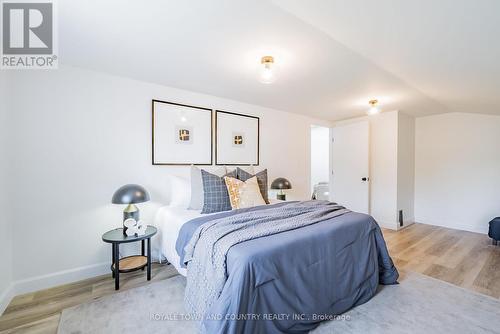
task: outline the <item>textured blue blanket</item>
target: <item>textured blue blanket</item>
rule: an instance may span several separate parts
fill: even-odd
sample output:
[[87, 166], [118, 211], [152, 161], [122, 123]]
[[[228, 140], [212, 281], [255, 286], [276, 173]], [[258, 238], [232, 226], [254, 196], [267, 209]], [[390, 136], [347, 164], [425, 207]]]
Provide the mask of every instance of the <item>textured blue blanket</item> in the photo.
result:
[[[380, 229], [371, 216], [350, 212], [340, 216], [320, 221], [314, 224], [275, 234], [242, 242], [231, 247], [226, 257], [227, 280], [218, 299], [210, 307], [203, 322], [206, 333], [304, 333], [316, 327], [321, 320], [330, 318], [368, 300], [375, 294], [378, 283], [391, 284], [396, 282], [398, 274], [388, 254]], [[199, 218], [185, 224], [182, 229], [177, 244], [177, 249], [182, 259], [184, 248], [198, 227], [213, 220], [240, 214], [244, 212], [269, 209], [275, 206], [263, 206], [250, 209], [233, 211]], [[291, 203], [289, 202], [275, 205], [277, 208]]]

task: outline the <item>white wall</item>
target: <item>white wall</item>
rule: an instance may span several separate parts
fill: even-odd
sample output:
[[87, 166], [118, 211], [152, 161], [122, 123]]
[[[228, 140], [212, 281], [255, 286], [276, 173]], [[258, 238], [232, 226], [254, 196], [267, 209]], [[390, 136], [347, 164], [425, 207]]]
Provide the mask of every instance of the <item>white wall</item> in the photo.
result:
[[415, 214], [417, 222], [485, 233], [487, 231], [488, 223], [493, 217], [500, 216], [500, 116], [459, 113], [451, 113], [420, 118], [416, 119], [415, 206]]
[[11, 220], [10, 211], [8, 184], [9, 174], [9, 165], [8, 167], [9, 158], [7, 149], [8, 145], [8, 135], [9, 129], [8, 122], [9, 108], [8, 103], [9, 91], [9, 87], [7, 83], [7, 74], [3, 72], [0, 76], [0, 216], [0, 251], [2, 262], [0, 273], [0, 315], [10, 299], [10, 287], [12, 279], [13, 264], [12, 253], [12, 228], [13, 224]]
[[10, 190], [13, 201], [15, 244], [14, 278], [23, 291], [109, 271], [110, 247], [101, 241], [101, 233], [121, 225], [122, 207], [110, 204], [112, 194], [120, 186], [127, 183], [139, 183], [147, 188], [152, 198], [151, 202], [140, 205], [142, 217], [150, 222], [155, 210], [170, 200], [169, 175], [189, 177], [189, 167], [151, 166], [151, 102], [153, 98], [261, 116], [261, 166], [268, 168], [270, 180], [279, 176], [287, 177], [295, 187], [288, 192], [288, 199], [304, 199], [310, 197], [310, 124], [330, 125], [307, 117], [214, 97], [75, 68], [63, 67], [54, 71], [32, 71], [16, 72], [11, 84], [15, 87], [14, 104], [11, 127], [15, 129], [12, 138], [12, 162], [16, 171], [10, 176], [14, 186]]
[[397, 177], [398, 181], [397, 188], [397, 210], [403, 210], [403, 220], [404, 226], [415, 221], [414, 208], [415, 162], [415, 118], [400, 112], [398, 115], [398, 128]]
[[377, 220], [379, 224], [385, 227], [394, 229], [396, 225], [397, 199], [397, 161], [398, 111], [391, 111], [369, 117], [370, 123], [370, 211], [372, 216]]
[[311, 194], [315, 184], [318, 184], [320, 182], [329, 182], [329, 127], [313, 126], [311, 128]]

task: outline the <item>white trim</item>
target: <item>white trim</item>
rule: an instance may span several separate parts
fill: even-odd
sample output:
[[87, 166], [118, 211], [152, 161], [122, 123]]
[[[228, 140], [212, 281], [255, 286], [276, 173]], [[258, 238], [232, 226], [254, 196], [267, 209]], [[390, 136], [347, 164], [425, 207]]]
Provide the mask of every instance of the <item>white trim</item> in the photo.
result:
[[415, 224], [415, 222], [413, 218], [412, 220], [404, 221], [403, 222], [403, 226], [400, 226], [398, 221], [397, 228], [398, 231], [406, 228], [414, 224]]
[[378, 220], [375, 218], [374, 218], [378, 225], [383, 228], [392, 230], [396, 231], [399, 224], [399, 222], [396, 223], [396, 221], [392, 222], [390, 222]]
[[86, 279], [91, 278], [109, 273], [111, 278], [110, 264], [107, 261], [106, 263], [102, 263], [65, 270], [54, 273], [39, 276], [16, 281], [13, 282], [0, 297], [0, 315], [1, 315], [14, 296], [41, 290]]
[[39, 276], [14, 282], [16, 295], [32, 292], [57, 286], [102, 275], [110, 272], [110, 265], [108, 262], [102, 263], [86, 266], [76, 268]]
[[447, 229], [458, 230], [466, 231], [486, 235], [488, 234], [488, 225], [486, 224], [485, 223], [484, 228], [477, 228], [474, 226], [470, 226], [467, 224], [463, 224], [455, 222], [452, 223], [455, 225], [448, 224], [430, 221], [428, 220], [424, 222], [420, 220], [417, 220], [417, 223], [422, 224], [435, 226], [447, 228]]
[[0, 314], [1, 316], [15, 295], [14, 290], [15, 292], [15, 287], [13, 283], [11, 283], [0, 296]]
[[415, 223], [415, 221], [414, 219], [410, 219], [405, 221], [403, 221], [403, 226], [398, 225], [400, 224], [399, 221], [395, 221], [391, 223], [386, 222], [382, 221], [377, 221], [379, 220], [375, 219], [379, 225], [381, 227], [392, 230], [397, 231], [405, 228]]

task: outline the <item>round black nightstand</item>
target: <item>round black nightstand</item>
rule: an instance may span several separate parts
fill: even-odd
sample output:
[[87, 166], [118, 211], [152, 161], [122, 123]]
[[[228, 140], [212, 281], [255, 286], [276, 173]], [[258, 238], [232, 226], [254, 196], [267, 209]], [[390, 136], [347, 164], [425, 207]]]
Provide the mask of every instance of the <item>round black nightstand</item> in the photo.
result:
[[[138, 236], [127, 236], [123, 234], [123, 228], [118, 228], [107, 232], [103, 234], [102, 239], [104, 242], [112, 244], [112, 264], [111, 266], [112, 276], [115, 280], [115, 290], [119, 290], [119, 274], [147, 268], [147, 280], [151, 280], [151, 238], [157, 233], [157, 229], [152, 226], [148, 226], [144, 235]], [[141, 255], [130, 256], [119, 259], [119, 244], [136, 242], [141, 241], [142, 245], [141, 250], [142, 250]], [[145, 241], [147, 241], [147, 254], [145, 254]]]

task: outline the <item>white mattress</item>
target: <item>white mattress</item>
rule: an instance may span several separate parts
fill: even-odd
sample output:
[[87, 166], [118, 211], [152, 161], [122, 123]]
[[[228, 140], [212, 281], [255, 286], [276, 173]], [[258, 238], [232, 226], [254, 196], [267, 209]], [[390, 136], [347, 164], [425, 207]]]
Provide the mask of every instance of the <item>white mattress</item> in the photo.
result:
[[158, 254], [160, 259], [165, 258], [173, 265], [181, 275], [186, 276], [187, 273], [185, 268], [181, 268], [180, 263], [180, 258], [176, 251], [175, 247], [179, 232], [183, 224], [202, 215], [200, 210], [190, 210], [180, 207], [165, 206], [159, 209], [155, 217], [154, 224], [158, 229], [158, 235], [153, 239], [153, 250]]
[[[156, 258], [161, 260], [166, 258], [177, 270], [181, 275], [186, 276], [187, 272], [185, 268], [181, 268], [180, 263], [180, 258], [176, 251], [175, 247], [179, 232], [183, 224], [202, 215], [200, 210], [189, 210], [179, 206], [164, 206], [159, 209], [155, 217], [154, 226], [158, 228], [158, 233], [156, 237], [152, 239], [152, 248]], [[270, 199], [271, 205], [282, 201]], [[205, 217], [207, 214], [203, 214]]]

